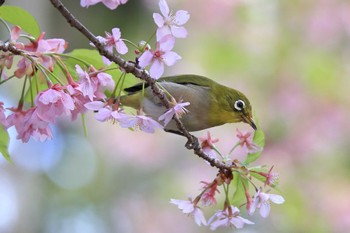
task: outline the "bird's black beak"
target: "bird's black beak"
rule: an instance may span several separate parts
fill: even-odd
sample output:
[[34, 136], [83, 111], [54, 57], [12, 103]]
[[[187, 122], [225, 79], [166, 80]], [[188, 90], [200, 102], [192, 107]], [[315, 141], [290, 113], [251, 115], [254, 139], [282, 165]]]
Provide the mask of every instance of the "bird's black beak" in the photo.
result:
[[244, 114], [243, 119], [243, 121], [248, 124], [255, 130], [257, 130], [257, 127], [252, 117], [250, 116], [245, 116]]

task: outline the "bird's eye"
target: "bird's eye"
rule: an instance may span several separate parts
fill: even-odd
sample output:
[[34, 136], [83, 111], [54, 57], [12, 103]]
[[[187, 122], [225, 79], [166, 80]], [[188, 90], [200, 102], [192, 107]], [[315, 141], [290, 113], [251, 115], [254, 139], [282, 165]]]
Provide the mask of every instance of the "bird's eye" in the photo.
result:
[[234, 104], [234, 108], [239, 111], [242, 111], [244, 109], [245, 105], [244, 101], [242, 100], [237, 100]]

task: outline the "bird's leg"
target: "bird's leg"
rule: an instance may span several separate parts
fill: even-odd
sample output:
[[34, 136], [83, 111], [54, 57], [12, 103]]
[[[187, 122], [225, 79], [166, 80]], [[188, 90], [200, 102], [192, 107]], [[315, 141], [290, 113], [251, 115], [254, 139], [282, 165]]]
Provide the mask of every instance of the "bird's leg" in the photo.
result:
[[191, 135], [191, 138], [193, 139], [188, 139], [188, 140], [185, 145], [186, 148], [189, 149], [194, 149], [199, 147], [199, 143], [197, 138], [195, 136]]

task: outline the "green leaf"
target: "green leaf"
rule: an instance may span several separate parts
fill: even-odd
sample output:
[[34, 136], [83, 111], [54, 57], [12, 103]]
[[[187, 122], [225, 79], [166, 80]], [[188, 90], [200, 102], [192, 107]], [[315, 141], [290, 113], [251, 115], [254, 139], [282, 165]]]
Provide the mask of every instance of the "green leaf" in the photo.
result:
[[8, 152], [9, 139], [9, 135], [7, 131], [1, 125], [0, 128], [0, 139], [1, 137], [0, 144], [0, 152], [7, 161], [11, 162], [10, 156]]
[[20, 26], [22, 29], [24, 31], [37, 38], [40, 34], [40, 29], [35, 19], [30, 13], [23, 9], [19, 7], [15, 6], [1, 6], [0, 9], [0, 18], [1, 18], [9, 22], [14, 25]]
[[233, 175], [233, 179], [230, 186], [230, 190], [234, 189], [233, 197], [231, 201], [234, 206], [239, 206], [246, 202], [245, 190], [244, 189], [243, 182], [247, 189], [249, 188], [249, 184], [247, 179], [240, 176], [239, 173], [235, 172]]
[[80, 59], [92, 65], [97, 69], [101, 68], [101, 67], [105, 66], [105, 65], [102, 60], [101, 56], [96, 49], [76, 49], [69, 53], [68, 55], [74, 58], [70, 58], [67, 59], [66, 62], [70, 64], [71, 64], [74, 68], [76, 64], [80, 64], [78, 65], [83, 66], [85, 65], [81, 62], [80, 62], [77, 60], [78, 59]]
[[[263, 132], [259, 127], [257, 131], [256, 129], [253, 139], [253, 142], [258, 145], [262, 148], [264, 147], [265, 143], [265, 137]], [[246, 160], [242, 163], [245, 165], [247, 165], [257, 160], [260, 156], [262, 152], [262, 150], [259, 150], [261, 151], [252, 154], [248, 154]]]

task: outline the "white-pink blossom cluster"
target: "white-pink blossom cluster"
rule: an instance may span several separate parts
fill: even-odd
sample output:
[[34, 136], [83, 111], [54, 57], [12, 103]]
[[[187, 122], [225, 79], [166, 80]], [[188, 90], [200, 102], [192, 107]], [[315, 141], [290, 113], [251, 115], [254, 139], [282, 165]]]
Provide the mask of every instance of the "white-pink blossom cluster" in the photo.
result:
[[171, 66], [175, 64], [175, 63], [182, 58], [175, 52], [171, 50], [174, 48], [175, 42], [175, 38], [183, 38], [187, 37], [187, 33], [186, 29], [182, 26], [189, 20], [190, 16], [188, 12], [183, 10], [178, 11], [173, 15], [168, 6], [167, 2], [164, 0], [160, 0], [159, 3], [161, 14], [157, 13], [154, 13], [153, 16], [155, 22], [158, 27], [156, 35], [156, 47], [154, 50], [152, 49], [145, 50], [138, 60], [141, 67], [146, 67], [150, 65], [150, 76], [155, 79], [159, 79], [163, 75], [164, 71], [164, 65]]
[[[220, 227], [242, 228], [247, 224], [254, 224], [253, 222], [241, 216], [240, 207], [245, 206], [248, 215], [253, 215], [256, 210], [259, 209], [260, 215], [264, 218], [268, 217], [270, 210], [270, 203], [281, 204], [285, 201], [281, 195], [268, 193], [271, 190], [263, 191], [267, 186], [273, 187], [276, 185], [275, 180], [277, 173], [272, 173], [272, 168], [268, 171], [262, 168], [249, 169], [248, 167], [237, 160], [228, 158], [236, 147], [245, 147], [246, 156], [252, 153], [251, 148], [262, 150], [253, 140], [254, 133], [250, 132], [243, 133], [237, 129], [237, 139], [239, 140], [227, 156], [215, 156], [219, 151], [214, 145], [219, 139], [213, 139], [209, 131], [206, 136], [200, 138], [201, 145], [203, 150], [207, 155], [216, 160], [223, 160], [221, 162], [232, 161], [232, 171], [220, 171], [212, 182], [206, 182], [202, 181], [203, 185], [202, 190], [196, 198], [187, 200], [177, 200], [171, 199], [171, 203], [177, 205], [182, 212], [194, 218], [195, 222], [199, 225], [209, 226], [211, 230], [215, 230]], [[217, 210], [207, 222], [201, 208], [208, 206], [214, 207], [218, 204], [217, 199], [219, 194], [224, 194], [224, 201], [223, 208]], [[248, 186], [253, 183], [252, 175], [259, 175], [259, 182], [264, 182], [264, 188], [257, 189], [255, 183], [253, 186], [256, 191], [252, 198]], [[243, 200], [237, 202], [237, 200], [231, 200], [230, 190], [232, 185], [234, 192], [242, 192], [242, 195], [245, 195], [246, 202]], [[220, 187], [223, 187], [223, 192], [218, 191]]]
[[[52, 39], [44, 39], [45, 33], [41, 33], [39, 37], [34, 40], [34, 38], [28, 43], [17, 42], [18, 38], [20, 37], [21, 29], [19, 26], [15, 26], [11, 29], [10, 38], [10, 43], [14, 45], [18, 49], [23, 51], [24, 56], [17, 62], [17, 67], [14, 71], [14, 76], [18, 78], [24, 77], [25, 75], [30, 76], [34, 75], [36, 69], [33, 64], [34, 63], [42, 65], [44, 69], [48, 69], [51, 73], [54, 69], [55, 62], [52, 56], [54, 54], [60, 54], [64, 52], [68, 45], [68, 44], [65, 40], [56, 38]], [[15, 55], [8, 52], [0, 52], [0, 69], [4, 68], [11, 69], [13, 63], [13, 59]], [[3, 71], [0, 76], [4, 74]]]

